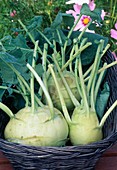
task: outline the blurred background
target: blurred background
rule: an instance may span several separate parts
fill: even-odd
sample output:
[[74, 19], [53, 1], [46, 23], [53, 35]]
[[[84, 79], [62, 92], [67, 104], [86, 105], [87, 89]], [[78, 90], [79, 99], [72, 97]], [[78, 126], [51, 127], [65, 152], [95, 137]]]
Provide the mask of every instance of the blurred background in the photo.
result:
[[[52, 23], [50, 22], [52, 22], [59, 11], [64, 12], [65, 12], [70, 9], [73, 9], [73, 4], [69, 5], [67, 5], [64, 3], [68, 0], [0, 0], [0, 39], [5, 36], [8, 35], [17, 36], [18, 34], [18, 29], [20, 26], [16, 19], [19, 19], [20, 18], [24, 24], [27, 24], [30, 20], [30, 19], [34, 17], [34, 16], [41, 15], [43, 16], [43, 27], [46, 27]], [[102, 25], [101, 29], [97, 29], [97, 33], [101, 34], [108, 37], [110, 42], [112, 51], [113, 51], [117, 52], [117, 47], [116, 40], [111, 38], [110, 34], [110, 30], [113, 29], [115, 29], [115, 24], [117, 21], [117, 0], [95, 0], [96, 7], [103, 9], [106, 13], [106, 15]]]

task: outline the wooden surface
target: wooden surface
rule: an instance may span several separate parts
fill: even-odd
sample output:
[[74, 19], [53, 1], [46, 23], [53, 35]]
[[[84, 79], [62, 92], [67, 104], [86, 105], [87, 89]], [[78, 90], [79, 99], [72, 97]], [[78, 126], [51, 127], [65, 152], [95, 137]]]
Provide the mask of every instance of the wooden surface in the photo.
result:
[[[96, 165], [96, 166], [95, 170], [117, 170], [117, 144], [115, 145], [105, 152], [99, 160]], [[8, 159], [0, 152], [0, 170], [13, 170], [13, 168]]]

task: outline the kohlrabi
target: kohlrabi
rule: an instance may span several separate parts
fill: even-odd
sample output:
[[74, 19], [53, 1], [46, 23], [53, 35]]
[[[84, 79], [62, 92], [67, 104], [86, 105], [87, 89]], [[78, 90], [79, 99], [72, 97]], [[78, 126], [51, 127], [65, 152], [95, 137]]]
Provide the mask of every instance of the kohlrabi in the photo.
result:
[[[100, 122], [99, 120], [95, 109], [97, 96], [101, 82], [105, 72], [105, 69], [101, 69], [100, 75], [99, 73], [99, 69], [101, 58], [105, 50], [103, 50], [104, 45], [104, 41], [100, 40], [97, 50], [96, 54], [95, 59], [90, 69], [90, 71], [88, 70], [86, 71], [90, 73], [88, 77], [87, 81], [85, 81], [82, 68], [82, 64], [80, 56], [76, 59], [77, 65], [75, 72], [77, 72], [76, 75], [78, 75], [80, 84], [79, 83], [79, 88], [81, 96], [81, 102], [77, 101], [72, 94], [72, 93], [66, 81], [58, 64], [55, 55], [53, 55], [54, 62], [56, 66], [66, 88], [67, 89], [72, 101], [73, 101], [75, 108], [73, 112], [71, 117], [70, 117], [66, 107], [64, 99], [60, 89], [59, 83], [56, 78], [55, 72], [50, 64], [49, 67], [53, 78], [55, 82], [61, 103], [62, 108], [66, 119], [69, 125], [69, 136], [70, 140], [73, 145], [81, 145], [88, 144], [94, 142], [100, 141], [103, 137], [103, 133], [102, 128], [107, 118], [111, 112], [117, 105], [117, 99], [104, 115]], [[105, 62], [102, 68], [109, 68], [108, 67], [107, 62], [106, 64]]]
[[[11, 142], [14, 142], [28, 145], [43, 146], [62, 146], [66, 143], [68, 135], [68, 125], [64, 117], [61, 112], [57, 109], [53, 107], [53, 104], [50, 96], [46, 88], [46, 87], [41, 79], [37, 74], [34, 69], [35, 67], [35, 63], [36, 53], [38, 45], [38, 42], [36, 42], [34, 52], [32, 63], [31, 67], [28, 63], [27, 66], [31, 71], [30, 87], [27, 83], [15, 69], [15, 72], [18, 78], [20, 85], [20, 90], [23, 91], [23, 95], [26, 102], [26, 106], [20, 110], [15, 114], [13, 114], [11, 110], [6, 106], [2, 103], [0, 103], [0, 108], [10, 116], [10, 120], [6, 126], [4, 133], [4, 135], [5, 139]], [[35, 76], [44, 93], [46, 97], [47, 103], [49, 105], [44, 105], [40, 102], [41, 106], [39, 106], [37, 98], [34, 93], [34, 76]], [[31, 94], [31, 100], [29, 99], [27, 95], [26, 91], [30, 92], [29, 97]], [[12, 69], [14, 71], [14, 67], [10, 65]]]
[[[77, 50], [74, 49], [74, 44], [72, 48], [68, 59], [66, 63], [66, 56], [65, 58], [66, 53], [66, 49], [68, 42], [69, 39], [75, 27], [76, 23], [69, 32], [65, 42], [62, 41], [62, 38], [59, 29], [56, 29], [57, 41], [55, 39], [51, 42], [42, 32], [38, 30], [39, 33], [44, 39], [52, 50], [52, 54], [53, 52], [55, 56], [56, 54], [56, 58], [63, 73], [63, 75], [67, 82], [73, 94], [78, 101], [80, 101], [81, 98], [77, 89], [77, 80], [75, 75], [71, 68], [72, 62], [78, 55], [92, 44], [91, 42], [87, 42], [87, 43]], [[62, 110], [60, 102], [58, 95], [58, 93], [55, 87], [55, 84], [50, 74], [46, 76], [47, 82], [47, 84], [46, 88], [48, 88], [49, 93], [52, 99], [53, 104], [57, 109]], [[60, 85], [60, 89], [62, 93], [67, 107], [69, 111], [73, 110], [74, 109], [74, 105], [68, 93], [64, 84], [61, 79], [60, 75], [59, 75], [57, 70], [55, 70], [56, 78], [57, 78]], [[80, 40], [83, 34], [89, 25], [89, 23], [86, 27], [77, 38], [77, 39], [74, 43], [74, 39], [73, 41], [73, 44], [78, 43]], [[20, 23], [24, 29], [29, 35], [30, 38], [35, 45], [35, 43], [32, 37], [26, 28], [20, 20], [19, 21]], [[46, 105], [46, 97], [44, 93], [42, 95], [42, 100]], [[50, 57], [50, 59], [53, 60], [52, 56], [48, 54], [47, 57], [48, 61]], [[46, 67], [44, 65], [45, 70], [43, 71], [47, 73]], [[42, 92], [41, 88], [39, 91], [39, 94], [43, 93]], [[77, 22], [79, 21], [81, 16], [80, 15], [77, 21]], [[60, 50], [58, 50], [57, 45], [59, 46]], [[46, 64], [44, 63], [46, 62], [42, 62], [42, 65]], [[40, 49], [37, 50], [40, 51]], [[41, 51], [40, 54], [42, 53]], [[68, 67], [69, 65], [69, 69]]]

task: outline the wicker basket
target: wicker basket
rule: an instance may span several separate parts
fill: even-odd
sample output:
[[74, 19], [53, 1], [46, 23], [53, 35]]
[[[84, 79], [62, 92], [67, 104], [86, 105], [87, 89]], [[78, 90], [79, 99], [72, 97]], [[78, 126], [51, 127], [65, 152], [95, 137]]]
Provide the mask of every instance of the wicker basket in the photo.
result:
[[[104, 139], [98, 142], [83, 146], [77, 146], [55, 147], [35, 147], [22, 145], [8, 142], [2, 138], [4, 127], [1, 123], [1, 132], [0, 145], [0, 149], [10, 161], [13, 165], [14, 169], [19, 170], [63, 170], [91, 170], [95, 168], [96, 163], [99, 159], [103, 152], [113, 145], [117, 140], [117, 107], [116, 107], [108, 118], [106, 122], [103, 130], [104, 134]], [[117, 100], [117, 65], [109, 69], [108, 68], [106, 79], [110, 85], [111, 95], [109, 99], [107, 108], [111, 106], [114, 101]], [[102, 59], [105, 60], [109, 63], [113, 61], [115, 59], [110, 51], [108, 51], [106, 56]], [[3, 120], [3, 115], [2, 118]]]

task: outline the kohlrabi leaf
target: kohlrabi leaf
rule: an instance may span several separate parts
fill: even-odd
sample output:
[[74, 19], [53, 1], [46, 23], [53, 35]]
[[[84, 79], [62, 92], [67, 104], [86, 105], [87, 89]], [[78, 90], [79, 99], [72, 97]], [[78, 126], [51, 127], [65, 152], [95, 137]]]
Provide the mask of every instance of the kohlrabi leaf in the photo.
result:
[[57, 29], [61, 27], [60, 26], [63, 20], [62, 13], [58, 13], [58, 14], [55, 19], [51, 25], [52, 30], [53, 29]]
[[3, 62], [4, 61], [0, 59], [0, 73], [2, 80], [3, 83], [9, 84], [13, 85], [11, 84], [17, 84], [17, 81], [18, 83], [15, 73], [10, 69], [12, 68], [10, 68]]
[[15, 63], [19, 64], [17, 59], [12, 55], [11, 55], [8, 53], [4, 52], [0, 52], [0, 59], [4, 61], [5, 62], [10, 63], [14, 63], [17, 64]]
[[2, 98], [6, 90], [2, 89], [0, 89], [0, 103], [2, 100]]
[[96, 102], [96, 109], [97, 115], [99, 116], [100, 120], [104, 114], [105, 109], [107, 105], [108, 99], [110, 95], [110, 89], [108, 83], [105, 83], [104, 85], [104, 89], [100, 92], [98, 94]]
[[[92, 44], [92, 45], [85, 49], [81, 54], [82, 65], [85, 65], [83, 66], [87, 65], [91, 64], [91, 63], [93, 60], [95, 56], [98, 45], [99, 44], [95, 43], [96, 39], [98, 41], [102, 40], [100, 39], [104, 40], [104, 47], [106, 46], [108, 42], [108, 38], [98, 34], [93, 33], [85, 32], [82, 37], [82, 39], [85, 38], [87, 38], [87, 42], [91, 42]], [[73, 39], [77, 37], [78, 37], [81, 32], [79, 31], [74, 31], [71, 36], [71, 39]], [[69, 49], [69, 46], [68, 47]]]
[[43, 19], [42, 20], [42, 16], [33, 16], [35, 17], [30, 20], [32, 21], [30, 21], [28, 26], [27, 27], [29, 31], [31, 31], [41, 27]]

